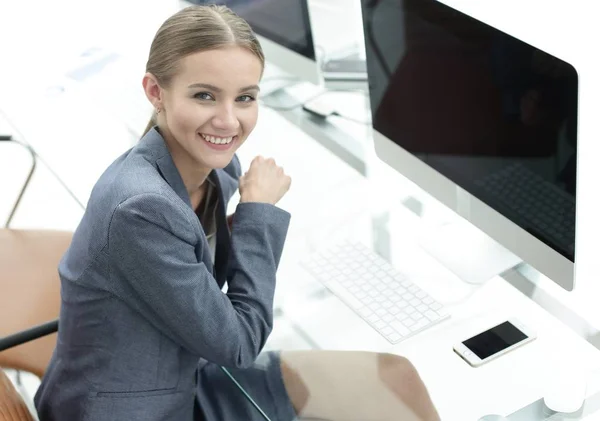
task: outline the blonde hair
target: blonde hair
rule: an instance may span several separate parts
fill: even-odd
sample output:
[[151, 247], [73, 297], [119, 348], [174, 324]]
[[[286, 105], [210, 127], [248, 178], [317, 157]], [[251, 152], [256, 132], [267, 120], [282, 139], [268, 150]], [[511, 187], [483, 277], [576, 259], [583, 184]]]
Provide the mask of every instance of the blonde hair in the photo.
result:
[[[245, 48], [256, 55], [264, 66], [265, 59], [261, 46], [250, 26], [247, 22], [225, 6], [218, 5], [188, 6], [170, 17], [163, 23], [157, 32], [151, 45], [149, 56], [145, 71], [155, 76], [160, 86], [167, 88], [179, 69], [179, 63], [182, 58], [194, 53], [235, 45]], [[143, 134], [144, 136], [156, 123], [156, 115], [154, 112]]]

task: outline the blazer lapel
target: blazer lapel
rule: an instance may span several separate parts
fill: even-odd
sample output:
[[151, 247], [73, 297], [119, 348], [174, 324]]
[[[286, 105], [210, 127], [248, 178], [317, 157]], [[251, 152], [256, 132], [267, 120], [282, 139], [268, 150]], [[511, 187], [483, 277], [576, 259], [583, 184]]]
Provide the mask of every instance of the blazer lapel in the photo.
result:
[[225, 184], [219, 171], [213, 170], [209, 175], [209, 177], [216, 187], [219, 195], [218, 198], [216, 217], [217, 231], [217, 238], [214, 268], [214, 275], [221, 289], [226, 281], [227, 273], [227, 264], [229, 256], [230, 242], [230, 233], [226, 218], [225, 199], [224, 190]]
[[[154, 128], [148, 132], [140, 142], [139, 147], [143, 149], [144, 155], [156, 162], [157, 170], [178, 196], [189, 208], [191, 212], [195, 214], [191, 204], [190, 198], [180, 174], [172, 159], [164, 140], [158, 131]], [[201, 250], [203, 251], [201, 255], [198, 249], [196, 251], [197, 258], [205, 264], [208, 269], [214, 276], [215, 272], [208, 242], [204, 235], [200, 235], [202, 245]], [[198, 223], [198, 227], [199, 233], [202, 233], [202, 229], [196, 215], [195, 219]]]
[[[214, 169], [209, 175], [210, 180], [215, 184], [218, 192], [218, 201], [216, 214], [217, 238], [214, 265], [213, 264], [208, 243], [205, 236], [201, 236], [203, 254], [197, 258], [202, 260], [218, 282], [219, 287], [222, 288], [226, 280], [227, 274], [227, 264], [229, 256], [230, 240], [230, 233], [226, 218], [226, 210], [225, 205], [231, 196], [234, 188], [232, 182], [224, 171]], [[180, 174], [174, 163], [163, 138], [155, 127], [144, 136], [138, 145], [142, 152], [147, 158], [155, 161], [159, 172], [184, 203], [195, 213], [192, 208], [190, 199]]]

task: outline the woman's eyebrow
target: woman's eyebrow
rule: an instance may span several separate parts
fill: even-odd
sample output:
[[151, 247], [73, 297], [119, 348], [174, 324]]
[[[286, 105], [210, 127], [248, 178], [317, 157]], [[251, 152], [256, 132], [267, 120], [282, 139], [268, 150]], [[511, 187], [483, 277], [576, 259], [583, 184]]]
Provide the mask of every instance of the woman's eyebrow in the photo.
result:
[[[202, 88], [211, 90], [218, 93], [224, 91], [220, 88], [211, 84], [201, 83], [195, 83], [188, 86], [189, 89]], [[252, 90], [260, 91], [260, 87], [257, 85], [250, 85], [240, 89], [239, 92], [247, 91]]]
[[217, 92], [222, 92], [222, 89], [210, 84], [200, 83], [195, 83], [190, 85], [187, 87], [191, 89], [196, 88], [203, 88], [211, 90]]
[[257, 85], [251, 85], [244, 87], [240, 89], [240, 92], [253, 90], [260, 91], [260, 87]]

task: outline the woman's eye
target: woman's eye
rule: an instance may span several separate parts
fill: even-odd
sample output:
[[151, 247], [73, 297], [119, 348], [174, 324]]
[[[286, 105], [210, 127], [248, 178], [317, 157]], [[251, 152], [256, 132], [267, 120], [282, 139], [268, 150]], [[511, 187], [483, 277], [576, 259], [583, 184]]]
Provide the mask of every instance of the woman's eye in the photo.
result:
[[237, 101], [240, 102], [251, 102], [255, 100], [255, 98], [249, 95], [243, 95], [239, 97], [238, 97]]
[[214, 99], [210, 93], [206, 92], [200, 92], [194, 95], [194, 97], [198, 99], [205, 100], [212, 100]]

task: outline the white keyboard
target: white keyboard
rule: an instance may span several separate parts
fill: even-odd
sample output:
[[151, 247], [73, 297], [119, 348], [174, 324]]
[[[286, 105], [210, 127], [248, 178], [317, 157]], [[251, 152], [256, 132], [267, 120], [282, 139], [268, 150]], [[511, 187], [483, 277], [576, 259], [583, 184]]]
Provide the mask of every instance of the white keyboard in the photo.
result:
[[301, 264], [333, 293], [393, 345], [449, 317], [443, 306], [410, 281], [387, 261], [360, 243], [347, 242], [317, 254]]

